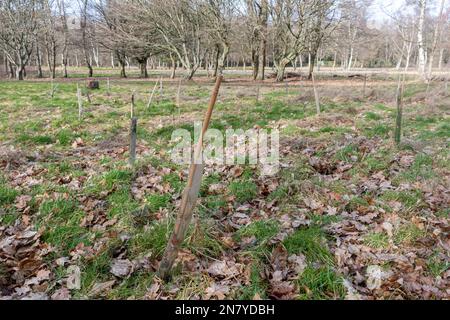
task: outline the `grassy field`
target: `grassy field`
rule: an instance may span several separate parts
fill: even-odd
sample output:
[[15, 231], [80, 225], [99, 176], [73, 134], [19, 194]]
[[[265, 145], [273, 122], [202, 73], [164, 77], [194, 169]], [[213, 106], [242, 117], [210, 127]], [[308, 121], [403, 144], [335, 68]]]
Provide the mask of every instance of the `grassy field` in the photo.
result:
[[[55, 81], [56, 89], [52, 99], [50, 81], [0, 82], [0, 297], [13, 298], [200, 299], [426, 299], [449, 299], [449, 196], [450, 90], [446, 91], [443, 80], [434, 82], [428, 87], [412, 79], [406, 84], [403, 141], [399, 147], [392, 142], [395, 119], [395, 76], [388, 80], [374, 77], [368, 83], [364, 97], [362, 79], [319, 77], [318, 82], [323, 112], [317, 116], [311, 84], [306, 81], [290, 81], [287, 86], [268, 81], [263, 84], [241, 81], [240, 77], [226, 76], [210, 126], [223, 131], [229, 128], [278, 128], [280, 132], [281, 170], [274, 178], [262, 177], [257, 166], [212, 166], [206, 168], [194, 219], [177, 261], [172, 280], [166, 284], [154, 275], [171, 231], [187, 176], [187, 169], [170, 161], [171, 135], [176, 128], [192, 129], [194, 120], [202, 120], [213, 84], [211, 79], [204, 78], [182, 83], [180, 105], [175, 104], [178, 80], [165, 79], [162, 95], [157, 91], [151, 106], [147, 109], [147, 100], [157, 77], [152, 79], [112, 80], [110, 93], [103, 79], [100, 88], [90, 92], [90, 104], [84, 96], [84, 115], [79, 120], [76, 93], [77, 80]], [[130, 98], [133, 91], [137, 93], [135, 114], [138, 118], [137, 164], [131, 168], [128, 164]], [[257, 86], [261, 97], [256, 99]]]

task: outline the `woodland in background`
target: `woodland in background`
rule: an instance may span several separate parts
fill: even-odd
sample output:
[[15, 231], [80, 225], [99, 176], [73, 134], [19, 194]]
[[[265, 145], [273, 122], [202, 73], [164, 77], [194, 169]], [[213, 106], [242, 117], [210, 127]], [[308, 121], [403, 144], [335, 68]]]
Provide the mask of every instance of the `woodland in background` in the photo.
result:
[[442, 70], [450, 60], [449, 9], [444, 0], [421, 0], [407, 1], [397, 13], [385, 9], [386, 18], [382, 21], [371, 15], [372, 0], [120, 0], [3, 0], [0, 4], [0, 51], [6, 76], [22, 80], [31, 72], [38, 77], [48, 76], [44, 70], [48, 70], [52, 78], [58, 76], [69, 77], [68, 66], [86, 67], [89, 77], [95, 76], [94, 67], [116, 67], [121, 77], [127, 77], [127, 66], [139, 65], [141, 78], [148, 77], [148, 69], [171, 68], [173, 78], [179, 68], [187, 79], [191, 79], [199, 69], [205, 69], [211, 78], [226, 68], [252, 69], [252, 78], [263, 80], [268, 76], [265, 66], [274, 72], [277, 82], [287, 77], [286, 68], [308, 66], [310, 79], [315, 66], [349, 70], [357, 68], [393, 68], [404, 71], [417, 70], [423, 79], [431, 79], [433, 69]]

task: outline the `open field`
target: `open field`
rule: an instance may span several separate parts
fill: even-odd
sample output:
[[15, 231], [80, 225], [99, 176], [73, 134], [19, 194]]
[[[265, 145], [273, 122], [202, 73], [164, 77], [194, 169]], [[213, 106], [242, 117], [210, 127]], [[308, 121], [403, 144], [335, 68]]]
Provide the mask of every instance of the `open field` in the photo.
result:
[[[257, 166], [207, 166], [193, 220], [170, 282], [164, 283], [154, 275], [173, 226], [187, 177], [187, 167], [175, 165], [170, 158], [172, 132], [179, 127], [193, 131], [193, 122], [202, 120], [213, 84], [212, 80], [203, 76], [181, 84], [179, 106], [176, 101], [179, 79], [168, 80], [169, 72], [150, 71], [150, 79], [117, 79], [106, 69], [100, 80], [100, 88], [83, 97], [84, 115], [79, 120], [76, 91], [78, 82], [84, 90], [84, 77], [54, 81], [54, 96], [50, 80], [0, 81], [0, 298], [27, 298], [190, 299], [450, 299], [449, 185], [450, 91], [443, 75], [428, 86], [410, 76], [407, 80], [404, 96], [403, 139], [399, 147], [394, 143], [396, 74], [371, 74], [364, 89], [364, 78], [330, 77], [325, 70], [316, 76], [322, 111], [318, 116], [311, 82], [298, 78], [279, 85], [271, 80], [252, 83], [242, 71], [226, 72], [210, 127], [224, 131], [228, 128], [276, 128], [280, 130], [280, 171], [275, 177], [262, 177]], [[137, 164], [128, 166], [131, 92], [137, 93], [134, 114], [138, 119]], [[148, 97], [160, 74], [165, 74], [162, 93], [157, 89], [151, 106], [147, 108]], [[108, 92], [106, 77], [111, 78]]]

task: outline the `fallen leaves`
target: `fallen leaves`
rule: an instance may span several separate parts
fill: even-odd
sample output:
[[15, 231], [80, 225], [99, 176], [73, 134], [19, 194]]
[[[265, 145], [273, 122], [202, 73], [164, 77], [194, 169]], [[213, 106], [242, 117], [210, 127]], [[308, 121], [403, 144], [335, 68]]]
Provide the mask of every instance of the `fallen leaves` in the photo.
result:
[[79, 267], [74, 265], [72, 265], [67, 268], [67, 274], [68, 276], [66, 282], [67, 289], [72, 290], [79, 290], [81, 287], [81, 271]]
[[114, 260], [111, 266], [110, 272], [117, 277], [122, 278], [124, 278], [128, 276], [133, 272], [134, 268], [134, 266], [132, 262], [127, 259], [116, 259], [118, 260]]

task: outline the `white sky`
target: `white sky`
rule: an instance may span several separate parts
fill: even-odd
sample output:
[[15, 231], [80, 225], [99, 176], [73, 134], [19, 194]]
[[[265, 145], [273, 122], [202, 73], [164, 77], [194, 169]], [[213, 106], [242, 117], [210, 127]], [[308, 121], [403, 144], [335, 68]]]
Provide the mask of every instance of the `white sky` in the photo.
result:
[[404, 0], [374, 0], [371, 9], [372, 16], [373, 20], [378, 21], [376, 22], [381, 22], [387, 19], [389, 19], [389, 16], [385, 13], [389, 13], [392, 14], [403, 6], [404, 6], [405, 2]]

